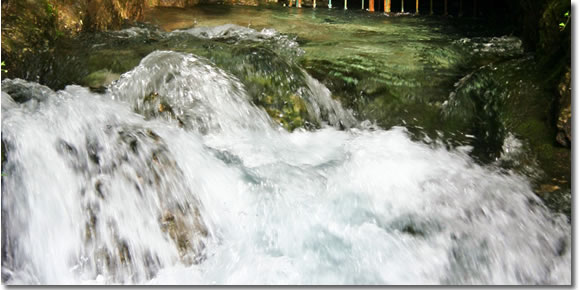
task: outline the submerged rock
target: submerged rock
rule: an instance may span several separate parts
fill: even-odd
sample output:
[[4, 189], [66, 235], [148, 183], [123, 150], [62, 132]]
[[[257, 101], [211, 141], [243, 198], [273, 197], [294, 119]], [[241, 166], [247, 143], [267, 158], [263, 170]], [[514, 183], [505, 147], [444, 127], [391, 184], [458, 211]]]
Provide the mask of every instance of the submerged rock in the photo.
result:
[[103, 69], [94, 72], [85, 77], [82, 81], [82, 85], [95, 89], [108, 86], [110, 84], [114, 81], [119, 79], [120, 75], [112, 72], [107, 69]]
[[444, 118], [464, 130], [472, 134], [477, 138], [473, 141], [474, 149], [472, 154], [480, 160], [486, 162], [493, 161], [500, 157], [503, 142], [506, 132], [506, 119], [504, 115], [504, 109], [507, 92], [506, 88], [501, 86], [489, 73], [488, 69], [483, 69], [465, 77], [456, 84], [457, 89], [450, 94], [449, 100], [444, 103], [442, 110]]

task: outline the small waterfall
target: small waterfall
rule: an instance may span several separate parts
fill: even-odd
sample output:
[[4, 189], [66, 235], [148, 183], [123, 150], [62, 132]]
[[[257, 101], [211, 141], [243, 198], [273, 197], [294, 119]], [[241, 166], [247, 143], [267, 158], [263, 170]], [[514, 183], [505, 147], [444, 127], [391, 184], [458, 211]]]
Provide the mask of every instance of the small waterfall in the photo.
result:
[[148, 118], [163, 117], [170, 120], [175, 120], [181, 126], [194, 129], [203, 132], [230, 130], [238, 130], [246, 127], [261, 130], [265, 130], [273, 125], [266, 113], [252, 105], [241, 83], [234, 77], [217, 68], [206, 60], [190, 55], [167, 51], [157, 51], [144, 58], [138, 67], [122, 76], [120, 80], [111, 87], [111, 98], [126, 102], [132, 105], [136, 112]]
[[[3, 217], [7, 224], [3, 250], [6, 255], [2, 274], [25, 283], [74, 283], [85, 277], [105, 276], [107, 280], [125, 283], [136, 282], [151, 276], [158, 268], [178, 262], [188, 263], [199, 262], [208, 230], [200, 214], [201, 206], [192, 186], [176, 163], [164, 138], [156, 133], [161, 130], [147, 124], [127, 107], [122, 107], [83, 88], [73, 86], [51, 95], [32, 107], [30, 101], [21, 106], [16, 106], [3, 114], [3, 137], [9, 157], [3, 168], [10, 177], [3, 180]], [[9, 80], [2, 82], [3, 90], [17, 93], [32, 84]], [[7, 94], [2, 98], [10, 100]]]
[[[6, 284], [103, 284], [122, 283], [155, 284], [556, 284], [571, 282], [571, 229], [565, 218], [549, 212], [523, 177], [476, 164], [465, 152], [412, 141], [404, 128], [339, 130], [324, 124], [320, 130], [287, 132], [276, 127], [264, 110], [254, 105], [242, 82], [209, 61], [191, 54], [159, 51], [146, 56], [137, 67], [109, 86], [103, 95], [79, 86], [69, 86], [58, 92], [37, 84], [16, 79], [2, 81], [2, 146], [7, 158], [3, 160], [2, 195], [2, 277]], [[309, 92], [300, 96], [308, 103], [310, 115], [333, 124], [355, 124], [356, 120], [335, 101], [324, 86], [306, 75]]]

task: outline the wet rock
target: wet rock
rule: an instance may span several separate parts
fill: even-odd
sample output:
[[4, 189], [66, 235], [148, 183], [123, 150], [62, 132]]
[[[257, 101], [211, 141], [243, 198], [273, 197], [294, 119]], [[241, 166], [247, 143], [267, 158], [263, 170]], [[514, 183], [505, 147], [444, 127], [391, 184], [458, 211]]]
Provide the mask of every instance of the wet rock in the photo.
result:
[[163, 215], [161, 220], [162, 230], [168, 234], [173, 239], [181, 253], [186, 252], [191, 245], [189, 240], [188, 233], [188, 228], [185, 224], [183, 216], [176, 217], [173, 213], [166, 211]]
[[406, 225], [402, 230], [402, 232], [409, 234], [413, 236], [418, 236], [422, 237], [425, 236], [425, 233], [419, 229], [416, 228], [412, 225]]
[[[197, 263], [204, 259], [203, 251], [209, 231], [200, 212], [201, 204], [184, 181], [185, 177], [161, 136], [151, 129], [126, 125], [110, 125], [104, 141], [92, 135], [85, 136], [83, 144], [77, 144], [61, 140], [55, 144], [58, 151], [70, 161], [69, 165], [88, 182], [80, 190], [84, 212], [82, 238], [86, 246], [86, 251], [83, 255], [88, 258], [87, 263], [99, 273], [112, 273], [116, 275], [123, 272], [132, 273], [136, 267], [141, 267], [136, 263], [144, 263], [152, 268], [147, 268], [148, 277], [154, 276], [159, 268], [159, 258], [153, 253], [140, 253], [141, 249], [130, 243], [125, 233], [119, 230], [121, 220], [114, 218], [120, 213], [102, 209], [111, 209], [118, 195], [135, 194], [134, 199], [140, 202], [148, 203], [153, 207], [158, 207], [159, 223], [160, 229], [167, 234], [167, 239], [174, 244], [181, 260], [185, 264]], [[123, 179], [128, 185], [133, 184], [136, 190], [119, 190], [115, 182], [110, 182], [116, 177]], [[122, 279], [122, 275], [110, 277], [111, 281]], [[111, 146], [103, 146], [98, 144], [111, 144]]]
[[69, 166], [75, 170], [75, 171], [80, 173], [85, 172], [88, 168], [87, 160], [82, 157], [83, 153], [72, 144], [71, 143], [61, 139], [56, 142], [55, 148], [58, 153], [68, 161]]
[[399, 232], [418, 238], [424, 238], [433, 233], [437, 232], [441, 230], [441, 225], [433, 220], [427, 220], [417, 216], [409, 215], [405, 215], [397, 218], [389, 224], [387, 228], [392, 228]]
[[287, 130], [292, 131], [297, 128], [302, 127], [306, 124], [308, 117], [308, 113], [305, 102], [299, 97], [295, 95], [290, 95], [289, 97], [278, 100], [278, 104], [274, 103], [271, 96], [265, 98], [266, 101], [259, 104], [264, 107], [266, 111], [274, 121]]
[[[178, 126], [181, 128], [191, 129], [190, 122], [187, 122], [188, 115], [182, 114], [178, 114], [174, 111], [172, 106], [170, 104], [171, 100], [164, 96], [160, 96], [157, 92], [153, 92], [143, 97], [143, 101], [138, 105], [137, 111], [145, 116], [147, 119], [160, 118], [173, 122], [176, 121]], [[151, 135], [149, 131], [147, 134], [154, 138], [159, 138], [159, 136]]]
[[444, 118], [465, 128], [476, 137], [472, 144], [475, 147], [471, 154], [476, 157], [481, 161], [486, 162], [492, 161], [499, 157], [506, 132], [503, 115], [504, 100], [507, 93], [506, 88], [499, 85], [495, 78], [489, 75], [486, 70], [482, 70], [467, 76], [458, 82], [456, 91], [451, 93], [448, 101], [444, 104], [442, 109]]
[[175, 244], [180, 254], [182, 261], [187, 264], [198, 263], [202, 258], [201, 251], [205, 245], [200, 240], [208, 236], [208, 230], [201, 218], [198, 207], [188, 207], [184, 209], [177, 209], [165, 210], [160, 219], [161, 230], [167, 234]]
[[541, 186], [540, 184], [539, 192], [543, 193], [547, 192], [550, 193], [561, 189], [560, 188], [558, 185], [546, 184], [542, 184]]
[[233, 57], [216, 60], [217, 65], [229, 69], [245, 84], [254, 104], [263, 108], [274, 121], [287, 130], [292, 131], [299, 127], [303, 127], [307, 123], [318, 123], [308, 112], [307, 105], [301, 95], [306, 85], [304, 76], [299, 67], [293, 63], [288, 62], [288, 58], [284, 57], [282, 51], [275, 51], [268, 46], [252, 45], [233, 49]]
[[31, 100], [35, 100], [39, 102], [46, 100], [49, 96], [54, 96], [55, 94], [51, 89], [45, 86], [41, 85], [37, 83], [28, 82], [21, 79], [7, 79], [2, 82], [2, 91], [8, 94], [15, 102], [19, 103], [23, 103], [27, 102]]
[[562, 110], [560, 112], [558, 119], [557, 126], [559, 130], [556, 137], [556, 141], [563, 146], [570, 147], [572, 139], [571, 132], [571, 110], [570, 105]]
[[572, 124], [571, 115], [571, 72], [569, 66], [558, 86], [559, 99], [558, 104], [559, 110], [557, 124], [558, 132], [556, 138], [557, 142], [563, 146], [571, 147], [572, 138], [572, 132], [571, 128]]
[[93, 162], [95, 165], [99, 165], [100, 161], [99, 152], [102, 150], [98, 144], [95, 140], [87, 140], [86, 150], [88, 154], [89, 160]]
[[[189, 264], [197, 262], [201, 259], [201, 251], [204, 246], [203, 239], [208, 236], [208, 231], [200, 212], [200, 204], [186, 186], [177, 181], [184, 179], [176, 161], [172, 157], [161, 137], [150, 129], [123, 128], [119, 133], [119, 139], [131, 154], [126, 161], [130, 164], [134, 162], [142, 163], [144, 156], [150, 156], [150, 160], [146, 162], [146, 166], [137, 170], [137, 180], [134, 180], [138, 191], [142, 195], [146, 192], [159, 194], [162, 205], [162, 213], [159, 219], [161, 230], [167, 233], [170, 239], [175, 243], [183, 262]], [[186, 192], [186, 201], [179, 197], [179, 192]]]
[[117, 243], [117, 246], [118, 256], [121, 262], [121, 263], [125, 264], [126, 263], [130, 263], [132, 259], [131, 256], [131, 254], [129, 250], [129, 247], [126, 241], [122, 240]]
[[97, 180], [97, 182], [95, 182], [95, 187], [94, 185], [95, 192], [99, 198], [104, 199], [105, 199], [105, 191], [103, 182], [101, 180]]

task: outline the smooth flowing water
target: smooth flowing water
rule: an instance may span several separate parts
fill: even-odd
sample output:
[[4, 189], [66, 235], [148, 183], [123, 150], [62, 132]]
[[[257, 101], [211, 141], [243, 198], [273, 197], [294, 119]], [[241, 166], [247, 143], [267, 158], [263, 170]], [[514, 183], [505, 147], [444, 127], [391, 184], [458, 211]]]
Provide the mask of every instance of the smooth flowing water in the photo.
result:
[[[9, 284], [104, 284], [127, 283], [150, 284], [571, 284], [571, 226], [565, 216], [549, 209], [533, 191], [532, 176], [542, 170], [535, 165], [518, 170], [524, 142], [502, 129], [498, 156], [492, 163], [474, 159], [474, 145], [462, 140], [475, 138], [465, 132], [448, 143], [447, 134], [457, 132], [425, 118], [415, 124], [395, 123], [414, 115], [398, 107], [436, 107], [443, 116], [465, 113], [461, 97], [474, 91], [466, 83], [479, 76], [457, 77], [471, 65], [459, 66], [435, 59], [432, 54], [467, 63], [479, 62], [477, 55], [462, 56], [460, 48], [489, 52], [488, 61], [499, 51], [523, 54], [517, 38], [461, 38], [459, 34], [442, 34], [437, 28], [411, 29], [411, 25], [438, 21], [418, 18], [383, 19], [331, 11], [300, 25], [324, 24], [328, 19], [386, 22], [354, 42], [320, 30], [318, 38], [301, 40], [300, 32], [309, 28], [296, 27], [298, 35], [284, 34], [271, 18], [294, 17], [292, 13], [276, 11], [271, 17], [251, 18], [269, 28], [262, 30], [236, 25], [236, 18], [213, 19], [233, 24], [164, 31], [145, 26], [94, 35], [59, 48], [62, 53], [35, 63], [52, 63], [51, 70], [40, 73], [31, 66], [30, 73], [52, 88], [19, 78], [2, 81], [2, 280]], [[355, 62], [345, 46], [371, 54], [364, 61], [402, 50], [402, 56], [392, 56], [380, 72], [374, 63], [376, 87], [392, 90], [361, 108], [344, 102], [350, 88], [330, 90], [307, 72], [323, 68], [322, 60], [339, 67], [366, 70], [368, 66]], [[405, 42], [394, 49], [384, 30], [403, 32], [413, 29], [410, 42], [424, 43], [426, 49]], [[421, 122], [441, 129], [434, 139], [429, 128], [412, 133]], [[430, 56], [416, 54], [430, 49], [438, 36], [442, 40]], [[352, 77], [352, 87], [365, 80]], [[325, 55], [335, 41], [341, 45]], [[377, 118], [392, 113], [395, 118]], [[371, 94], [360, 94], [366, 102]], [[418, 71], [431, 75], [422, 78]]]

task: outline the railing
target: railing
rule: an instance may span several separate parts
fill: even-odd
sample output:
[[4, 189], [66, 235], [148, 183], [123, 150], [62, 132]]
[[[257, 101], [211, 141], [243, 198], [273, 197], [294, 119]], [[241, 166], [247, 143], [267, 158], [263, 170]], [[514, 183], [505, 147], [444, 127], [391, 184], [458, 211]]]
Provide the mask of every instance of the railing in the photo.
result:
[[[385, 13], [392, 13], [391, 8], [391, 0], [384, 0], [384, 5], [383, 5]], [[375, 5], [374, 0], [368, 0], [368, 12], [375, 12]], [[448, 16], [448, 0], [437, 0], [439, 1], [443, 1], [444, 10], [443, 13], [444, 16]], [[294, 1], [296, 1], [296, 7], [301, 8], [302, 6], [302, 0], [289, 0], [289, 7], [292, 7]], [[463, 16], [463, 0], [455, 0], [459, 2], [459, 11], [458, 16]], [[477, 16], [477, 0], [473, 0], [473, 9], [472, 16]], [[429, 15], [434, 15], [433, 4], [433, 0], [429, 0]], [[419, 14], [419, 0], [415, 0], [415, 14]], [[404, 8], [405, 6], [405, 0], [401, 0], [401, 13], [405, 12]], [[361, 0], [361, 9], [365, 11], [365, 0]], [[328, 0], [328, 4], [327, 6], [329, 9], [332, 8], [332, 0]], [[313, 0], [312, 8], [317, 8], [316, 0]], [[347, 10], [347, 0], [344, 0], [344, 10]]]

